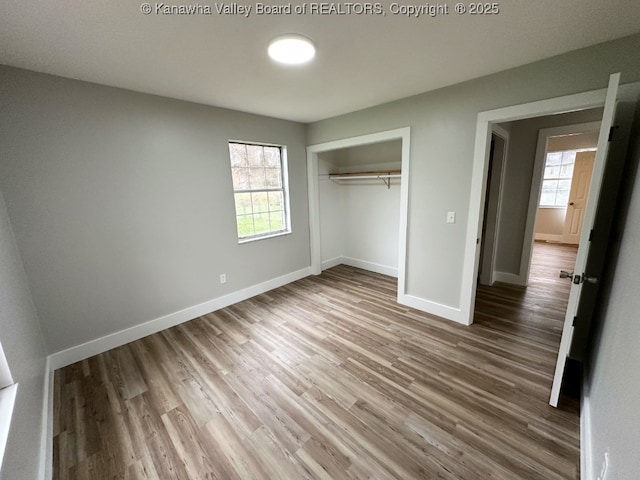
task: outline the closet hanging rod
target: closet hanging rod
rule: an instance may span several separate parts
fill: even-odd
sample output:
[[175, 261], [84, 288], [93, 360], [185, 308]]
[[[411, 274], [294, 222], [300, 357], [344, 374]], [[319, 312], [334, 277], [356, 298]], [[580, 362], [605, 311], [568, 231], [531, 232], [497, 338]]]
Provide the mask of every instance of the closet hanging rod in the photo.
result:
[[390, 175], [401, 174], [401, 169], [388, 169], [386, 170], [365, 171], [357, 172], [333, 173], [327, 174], [331, 177], [351, 177], [374, 176], [383, 175], [387, 176]]
[[329, 175], [329, 178], [333, 180], [349, 180], [370, 179], [377, 179], [396, 178], [400, 178], [402, 174], [382, 174], [378, 175]]
[[374, 179], [378, 179], [383, 181], [386, 186], [390, 189], [391, 183], [391, 178], [401, 178], [401, 173], [386, 173], [388, 172], [373, 174], [369, 174], [377, 172], [361, 172], [363, 173], [337, 174], [329, 174], [329, 178], [333, 181], [346, 180], [355, 180]]

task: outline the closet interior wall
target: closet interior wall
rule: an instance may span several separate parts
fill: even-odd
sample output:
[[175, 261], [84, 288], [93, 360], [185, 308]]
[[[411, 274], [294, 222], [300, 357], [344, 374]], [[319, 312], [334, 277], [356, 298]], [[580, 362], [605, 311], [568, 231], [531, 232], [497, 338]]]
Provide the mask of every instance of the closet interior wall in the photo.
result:
[[400, 213], [400, 178], [392, 178], [385, 181], [375, 178], [360, 179], [356, 177], [345, 180], [332, 180], [328, 175], [401, 169], [402, 142], [399, 140], [332, 151], [319, 154], [318, 160], [322, 265], [323, 270], [339, 264], [346, 264], [396, 277], [398, 273], [399, 221]]

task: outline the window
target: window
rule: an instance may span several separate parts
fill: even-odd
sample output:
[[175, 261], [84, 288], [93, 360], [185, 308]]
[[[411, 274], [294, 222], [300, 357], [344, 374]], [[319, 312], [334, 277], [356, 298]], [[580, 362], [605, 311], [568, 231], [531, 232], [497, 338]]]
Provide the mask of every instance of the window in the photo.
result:
[[290, 229], [288, 206], [286, 148], [279, 146], [230, 142], [229, 147], [234, 193], [238, 238], [240, 242], [289, 233]]
[[7, 361], [2, 348], [2, 344], [0, 342], [0, 389], [2, 389], [14, 383], [11, 375]]
[[577, 151], [573, 150], [566, 151], [547, 153], [540, 202], [540, 206], [545, 207], [566, 207], [568, 202], [571, 186], [575, 159]]
[[1, 344], [0, 345], [0, 468], [2, 465], [3, 459], [6, 448], [9, 433], [10, 425], [16, 398], [17, 388], [17, 384], [14, 384]]

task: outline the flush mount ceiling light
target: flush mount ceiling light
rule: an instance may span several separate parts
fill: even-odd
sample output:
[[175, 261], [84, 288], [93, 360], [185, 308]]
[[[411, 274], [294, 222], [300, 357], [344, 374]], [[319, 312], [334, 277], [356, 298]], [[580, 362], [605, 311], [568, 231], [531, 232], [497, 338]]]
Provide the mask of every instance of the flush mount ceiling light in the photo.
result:
[[286, 34], [276, 38], [269, 43], [268, 50], [269, 56], [274, 60], [280, 63], [292, 65], [301, 64], [308, 62], [315, 56], [315, 48], [312, 42], [307, 38], [301, 35], [293, 34]]

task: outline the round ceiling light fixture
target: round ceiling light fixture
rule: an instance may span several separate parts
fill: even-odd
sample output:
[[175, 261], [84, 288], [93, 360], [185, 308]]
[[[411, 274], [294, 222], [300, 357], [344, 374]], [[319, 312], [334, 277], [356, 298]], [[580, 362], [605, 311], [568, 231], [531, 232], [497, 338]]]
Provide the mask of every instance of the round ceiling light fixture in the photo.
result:
[[310, 61], [315, 55], [315, 48], [311, 40], [301, 35], [295, 34], [286, 34], [277, 37], [270, 42], [268, 48], [268, 54], [274, 60], [280, 63], [291, 65], [302, 64]]

